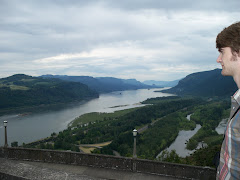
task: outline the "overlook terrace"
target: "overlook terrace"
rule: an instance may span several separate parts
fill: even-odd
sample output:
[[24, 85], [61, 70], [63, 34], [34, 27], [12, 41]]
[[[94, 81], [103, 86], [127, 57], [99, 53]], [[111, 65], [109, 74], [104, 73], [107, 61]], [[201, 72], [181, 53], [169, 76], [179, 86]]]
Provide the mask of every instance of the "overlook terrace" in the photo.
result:
[[137, 179], [161, 179], [165, 180], [170, 179], [170, 180], [177, 179], [199, 179], [208, 180], [215, 179], [216, 170], [208, 167], [201, 167], [155, 161], [132, 158], [119, 157], [104, 155], [88, 154], [65, 151], [59, 151], [35, 149], [13, 148], [6, 148], [0, 147], [0, 179], [20, 179], [18, 180], [27, 179], [66, 179], [70, 180], [75, 179]]

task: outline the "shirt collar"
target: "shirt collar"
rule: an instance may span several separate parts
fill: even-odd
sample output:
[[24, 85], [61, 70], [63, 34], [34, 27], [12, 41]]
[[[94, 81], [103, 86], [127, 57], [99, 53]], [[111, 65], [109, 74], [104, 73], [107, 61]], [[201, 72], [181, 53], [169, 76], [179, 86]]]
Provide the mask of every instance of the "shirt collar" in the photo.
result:
[[234, 99], [236, 100], [239, 105], [240, 105], [240, 90], [239, 88], [233, 96]]

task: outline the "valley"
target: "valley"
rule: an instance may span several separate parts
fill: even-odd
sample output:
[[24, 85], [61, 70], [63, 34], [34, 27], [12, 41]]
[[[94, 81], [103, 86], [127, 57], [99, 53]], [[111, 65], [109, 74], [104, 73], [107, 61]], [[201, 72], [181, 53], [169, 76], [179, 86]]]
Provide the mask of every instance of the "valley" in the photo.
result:
[[[57, 116], [55, 112], [51, 113], [55, 117], [51, 124], [51, 120], [44, 121], [45, 115], [41, 119], [41, 130], [40, 135], [34, 136], [39, 131], [29, 132], [34, 139], [20, 140], [19, 145], [23, 144], [24, 147], [61, 150], [82, 151], [89, 153], [105, 154], [132, 157], [133, 142], [132, 129], [138, 129], [137, 142], [137, 154], [138, 158], [205, 166], [213, 166], [211, 159], [217, 151], [219, 151], [223, 136], [218, 134], [216, 130], [222, 120], [227, 118], [229, 113], [230, 102], [226, 95], [233, 94], [235, 87], [230, 78], [222, 80], [220, 76], [220, 70], [216, 70], [194, 73], [179, 81], [178, 85], [171, 88], [127, 90], [100, 94], [98, 98], [83, 102], [78, 105], [73, 105], [70, 109], [66, 109]], [[167, 149], [170, 151], [164, 151], [176, 141], [179, 133], [186, 131], [191, 131], [197, 129], [193, 136], [189, 137], [186, 141], [186, 147], [192, 154], [182, 157], [176, 149]], [[30, 120], [36, 113], [20, 113], [28, 115], [16, 117], [29, 120], [30, 124], [38, 122], [38, 118], [34, 121]], [[26, 88], [21, 83], [16, 86], [16, 85], [7, 87], [13, 90], [28, 91], [30, 87]], [[26, 143], [48, 137], [50, 140], [32, 145]], [[220, 82], [229, 86], [227, 90], [219, 88]], [[195, 151], [199, 143], [206, 144], [201, 148]], [[50, 79], [46, 78], [47, 81], [61, 81], [63, 80]], [[136, 81], [129, 80], [125, 82], [136, 84]], [[9, 117], [9, 125], [11, 125], [11, 119], [15, 117]], [[113, 78], [103, 80], [105, 81], [114, 80]], [[186, 119], [191, 113], [191, 119]], [[9, 116], [3, 116], [4, 120]], [[68, 116], [62, 114], [67, 112]], [[200, 162], [199, 158], [204, 158]], [[3, 89], [7, 86], [2, 85]], [[15, 118], [18, 122], [22, 122]], [[214, 78], [217, 81], [213, 82]], [[22, 121], [25, 125], [27, 123]]]

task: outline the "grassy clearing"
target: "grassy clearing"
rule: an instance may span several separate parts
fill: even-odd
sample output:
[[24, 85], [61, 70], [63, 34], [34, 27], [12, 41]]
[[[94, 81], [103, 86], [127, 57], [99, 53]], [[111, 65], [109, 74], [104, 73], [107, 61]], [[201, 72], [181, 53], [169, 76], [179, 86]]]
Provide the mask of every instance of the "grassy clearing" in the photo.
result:
[[19, 81], [27, 82], [31, 82], [35, 80], [36, 79], [23, 79]]
[[10, 86], [11, 90], [28, 90], [29, 88], [24, 86], [10, 85], [9, 88]]
[[116, 111], [112, 113], [105, 113], [95, 112], [84, 114], [80, 116], [74, 120], [68, 126], [75, 127], [80, 124], [85, 124], [91, 122], [103, 121], [104, 120], [113, 119], [113, 120], [128, 113], [136, 110], [142, 107], [138, 107], [136, 108], [128, 109], [124, 110]]
[[5, 82], [0, 81], [0, 88], [3, 87], [8, 87], [12, 90], [29, 90], [29, 88], [25, 86], [14, 85], [12, 82], [5, 84], [3, 83]]
[[79, 147], [79, 149], [85, 153], [92, 153], [90, 152], [96, 149], [97, 148], [90, 148], [86, 147], [88, 148], [84, 147]]
[[96, 147], [103, 147], [108, 145], [113, 141], [109, 141], [107, 142], [99, 143], [95, 144], [91, 144], [87, 145], [89, 147], [84, 147], [84, 145], [82, 146], [80, 145], [79, 149], [85, 153], [92, 153], [90, 152], [96, 149]]
[[8, 87], [8, 86], [4, 84], [0, 84], [0, 88], [3, 87]]
[[108, 141], [108, 142], [99, 143], [95, 144], [91, 144], [91, 146], [100, 146], [101, 147], [109, 145], [112, 141]]

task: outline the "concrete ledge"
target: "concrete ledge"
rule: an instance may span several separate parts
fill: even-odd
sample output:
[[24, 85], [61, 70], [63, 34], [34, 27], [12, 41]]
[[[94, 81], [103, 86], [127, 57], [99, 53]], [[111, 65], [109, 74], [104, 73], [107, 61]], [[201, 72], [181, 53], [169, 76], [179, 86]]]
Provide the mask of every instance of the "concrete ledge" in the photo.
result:
[[160, 180], [158, 179], [165, 180], [179, 180], [178, 178], [174, 178], [166, 176], [161, 176], [152, 174], [140, 173], [125, 171], [109, 169], [84, 166], [80, 166], [64, 164], [49, 163], [43, 162], [24, 161], [20, 160], [12, 160], [4, 158], [0, 158], [0, 172], [3, 172], [12, 176], [18, 177], [22, 177], [27, 179], [36, 180], [79, 180], [104, 180], [108, 179], [108, 180], [112, 179], [117, 180]]
[[184, 165], [180, 164], [168, 163], [163, 162], [129, 158], [104, 155], [79, 153], [75, 152], [61, 151], [46, 150], [36, 149], [12, 148], [0, 148], [0, 157], [11, 159], [20, 160], [40, 162], [44, 162], [60, 164], [67, 164], [83, 166], [88, 166], [92, 167], [112, 169], [133, 172], [138, 172], [151, 174], [162, 175], [179, 178], [188, 179], [201, 179], [206, 180], [215, 179], [216, 173], [215, 169], [207, 167], [201, 167]]
[[207, 167], [190, 166], [190, 165], [179, 164], [163, 162], [154, 161], [146, 160], [137, 160], [136, 163], [137, 163], [136, 166], [137, 172], [149, 173], [160, 174], [180, 178], [201, 179], [205, 180], [212, 179], [216, 179], [216, 173], [215, 169]]

